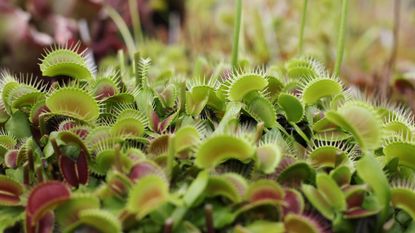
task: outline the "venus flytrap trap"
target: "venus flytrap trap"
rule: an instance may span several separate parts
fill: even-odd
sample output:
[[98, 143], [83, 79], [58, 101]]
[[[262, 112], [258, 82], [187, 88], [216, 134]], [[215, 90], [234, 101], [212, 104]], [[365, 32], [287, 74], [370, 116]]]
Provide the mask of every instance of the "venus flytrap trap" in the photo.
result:
[[40, 67], [43, 76], [52, 77], [62, 75], [69, 76], [75, 79], [92, 79], [96, 72], [96, 67], [94, 66], [91, 54], [87, 53], [87, 50], [80, 51], [80, 45], [82, 44], [78, 43], [72, 46], [67, 44], [63, 46], [56, 46], [46, 51], [41, 60]]

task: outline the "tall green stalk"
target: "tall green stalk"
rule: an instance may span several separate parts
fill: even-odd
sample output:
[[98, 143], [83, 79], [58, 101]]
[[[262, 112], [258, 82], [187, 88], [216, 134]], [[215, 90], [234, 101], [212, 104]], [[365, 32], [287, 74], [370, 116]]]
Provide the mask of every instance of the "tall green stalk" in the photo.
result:
[[348, 11], [349, 0], [343, 0], [342, 4], [342, 8], [339, 31], [338, 35], [337, 48], [337, 56], [335, 66], [335, 75], [338, 76], [340, 75], [340, 71], [343, 58], [344, 50], [347, 25]]
[[234, 26], [234, 33], [232, 51], [232, 68], [235, 70], [237, 68], [238, 64], [238, 56], [239, 44], [240, 30], [241, 26], [242, 6], [242, 0], [236, 0], [236, 6], [235, 17], [236, 15]]
[[136, 45], [142, 42], [143, 38], [143, 36], [140, 19], [137, 2], [137, 0], [129, 0], [129, 8], [132, 22], [133, 28], [134, 37], [136, 44]]
[[305, 23], [305, 21], [307, 12], [308, 0], [304, 0], [302, 16], [301, 21], [301, 25], [299, 39], [299, 51], [300, 55], [303, 54], [304, 35]]
[[106, 7], [107, 12], [110, 17], [114, 22], [119, 30], [123, 39], [126, 44], [128, 51], [129, 56], [132, 62], [134, 59], [134, 53], [136, 49], [135, 46], [133, 38], [129, 30], [127, 25], [123, 19], [115, 9], [108, 5]]

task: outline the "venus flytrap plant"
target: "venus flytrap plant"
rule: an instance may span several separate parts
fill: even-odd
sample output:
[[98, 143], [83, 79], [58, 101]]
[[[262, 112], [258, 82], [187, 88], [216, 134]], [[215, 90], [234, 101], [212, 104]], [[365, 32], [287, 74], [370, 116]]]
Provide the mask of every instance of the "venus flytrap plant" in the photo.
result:
[[67, 201], [61, 205], [56, 209], [56, 216], [57, 222], [64, 228], [61, 230], [65, 231], [68, 229], [73, 228], [74, 224], [75, 226], [79, 220], [80, 216], [80, 212], [87, 209], [99, 209], [100, 205], [98, 198], [90, 194], [74, 194], [71, 199]]
[[337, 95], [342, 93], [343, 89], [343, 85], [339, 79], [334, 77], [318, 77], [314, 78], [306, 78], [300, 81], [300, 88], [302, 101], [307, 105], [314, 105], [320, 100], [325, 97], [333, 97]]
[[245, 232], [254, 233], [265, 232], [276, 233], [280, 233], [284, 232], [284, 227], [282, 223], [274, 222], [262, 221], [258, 221], [246, 226], [238, 226], [236, 227], [234, 232], [237, 233], [247, 233]]
[[245, 72], [241, 71], [233, 75], [228, 79], [226, 83], [227, 97], [229, 101], [242, 101], [245, 96], [249, 93], [253, 91], [260, 91], [264, 90], [267, 86], [268, 82], [264, 75], [263, 75], [261, 71]]
[[410, 205], [413, 200], [415, 196], [414, 195], [414, 191], [412, 181], [398, 180], [399, 181], [395, 181], [392, 183], [391, 192], [391, 202], [395, 209], [396, 208], [403, 209], [413, 220], [415, 216], [414, 208]]
[[153, 210], [160, 206], [164, 203], [169, 200], [169, 193], [167, 183], [159, 177], [151, 175], [142, 178], [136, 183], [129, 193], [129, 197], [127, 205], [128, 210], [132, 213], [136, 214], [139, 219], [143, 218], [144, 216], [148, 214]]
[[257, 147], [256, 152], [257, 161], [256, 162], [258, 169], [259, 170], [267, 174], [274, 172], [276, 168], [279, 164], [282, 158], [284, 150], [285, 143], [280, 143], [284, 141], [280, 135], [274, 132], [270, 131], [262, 140]]
[[329, 228], [330, 228], [327, 223], [318, 216], [311, 214], [304, 215], [294, 214], [288, 214], [284, 220], [285, 227], [289, 232], [293, 232], [297, 233], [302, 232], [311, 232], [315, 233], [320, 232], [330, 232]]
[[373, 149], [380, 147], [383, 132], [381, 119], [374, 109], [371, 105], [363, 102], [357, 101], [350, 101], [341, 106], [337, 111], [328, 111], [326, 114], [327, 119], [352, 134], [362, 150]]
[[46, 51], [41, 60], [40, 67], [43, 76], [53, 77], [63, 75], [69, 76], [76, 79], [92, 79], [96, 72], [96, 67], [94, 66], [92, 58], [90, 53], [88, 53], [84, 50], [80, 52], [80, 48], [81, 44], [78, 43], [72, 46], [67, 44], [63, 46], [56, 46]]
[[389, 209], [384, 207], [389, 205], [391, 193], [390, 195], [390, 188], [387, 179], [385, 175], [382, 171], [381, 168], [375, 159], [372, 154], [366, 154], [363, 158], [358, 161], [356, 167], [358, 175], [366, 182], [373, 191], [376, 199], [382, 211], [379, 217], [378, 228], [379, 229], [385, 221], [388, 213]]
[[3, 176], [0, 176], [1, 184], [1, 190], [3, 194], [3, 196], [0, 201], [1, 206], [11, 206], [20, 205], [20, 195], [24, 192], [24, 188], [20, 183], [13, 179], [9, 177], [5, 176], [1, 175]]
[[39, 221], [48, 216], [51, 212], [48, 212], [59, 204], [70, 198], [70, 191], [67, 186], [59, 182], [52, 181], [50, 182], [44, 183], [37, 186], [30, 192], [29, 197], [27, 201], [26, 212], [26, 216], [25, 223], [27, 232], [35, 232]]
[[[411, 156], [408, 156], [412, 153], [413, 147], [413, 141], [410, 136], [402, 135], [395, 135], [389, 137], [385, 139], [384, 147], [383, 149], [385, 157], [385, 163], [389, 164], [390, 163], [397, 162], [401, 169], [405, 170], [406, 168], [413, 169], [413, 160]], [[399, 177], [400, 175], [398, 171], [389, 171], [394, 173], [390, 175], [396, 175]]]
[[248, 186], [244, 178], [239, 175], [231, 173], [225, 173], [220, 175], [209, 178], [207, 185], [205, 189], [205, 193], [206, 197], [211, 197], [220, 196], [225, 198], [234, 203], [238, 203], [242, 201], [242, 197], [245, 193]]
[[354, 169], [353, 164], [352, 164], [355, 159], [358, 152], [354, 146], [349, 144], [346, 142], [335, 141], [331, 139], [322, 141], [318, 141], [314, 143], [309, 147], [309, 151], [307, 152], [310, 163], [314, 166], [318, 168], [331, 168], [333, 169], [339, 166], [345, 166], [351, 169]]
[[[201, 168], [206, 168], [213, 167], [229, 159], [236, 159], [245, 162], [253, 157], [255, 150], [250, 141], [241, 137], [241, 138], [235, 135], [225, 134], [219, 134], [217, 135], [213, 135], [206, 139], [199, 147], [195, 156], [196, 157], [195, 162], [196, 165]], [[211, 158], [213, 154], [215, 157]], [[219, 149], [223, 147], [223, 150]]]
[[401, 107], [397, 106], [390, 106], [388, 107], [380, 107], [378, 111], [380, 112], [383, 119], [384, 124], [384, 128], [386, 132], [392, 134], [390, 135], [397, 134], [406, 135], [410, 136], [412, 131], [414, 116], [413, 118], [413, 113], [404, 107], [402, 105]]
[[317, 61], [311, 58], [303, 57], [299, 58], [291, 59], [284, 64], [284, 69], [287, 75], [290, 79], [297, 80], [303, 78], [313, 78], [318, 76], [322, 77], [326, 76], [326, 71], [324, 67]]
[[[78, 224], [81, 225], [85, 225], [93, 227], [93, 229], [96, 229], [100, 231], [100, 232], [107, 233], [113, 232], [118, 233], [122, 232], [122, 227], [118, 219], [112, 214], [102, 210], [96, 209], [85, 209], [87, 210], [82, 210], [79, 214], [79, 219]], [[77, 228], [73, 229], [74, 230]]]

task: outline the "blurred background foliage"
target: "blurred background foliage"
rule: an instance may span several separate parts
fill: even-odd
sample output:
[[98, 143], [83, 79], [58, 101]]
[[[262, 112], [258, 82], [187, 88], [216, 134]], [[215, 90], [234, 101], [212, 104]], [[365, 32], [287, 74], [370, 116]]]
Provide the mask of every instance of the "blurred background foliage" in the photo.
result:
[[[230, 62], [234, 12], [234, 1], [212, 0], [105, 0], [0, 0], [0, 66], [15, 72], [33, 72], [39, 74], [37, 63], [44, 48], [54, 44], [63, 44], [80, 40], [84, 46], [90, 48], [97, 63], [111, 63], [123, 49], [127, 55], [128, 39], [119, 33], [120, 25], [110, 12], [115, 9], [129, 28], [133, 43], [128, 49], [132, 47], [143, 55], [150, 57], [155, 65], [150, 72], [153, 76], [170, 76], [184, 74], [195, 74], [194, 69], [204, 69], [205, 75], [210, 73], [208, 64], [217, 65]], [[411, 102], [415, 85], [415, 29], [415, 0], [360, 0], [350, 2], [348, 34], [347, 35], [345, 57], [342, 69], [342, 77], [345, 82], [373, 92], [378, 92], [382, 85], [386, 85], [393, 96]], [[298, 40], [303, 4], [303, 0], [244, 0], [240, 58], [252, 65], [271, 66], [299, 55]], [[341, 0], [314, 0], [309, 1], [305, 28], [304, 55], [315, 57], [332, 69], [334, 65]], [[132, 28], [134, 17], [140, 21], [140, 28]]]

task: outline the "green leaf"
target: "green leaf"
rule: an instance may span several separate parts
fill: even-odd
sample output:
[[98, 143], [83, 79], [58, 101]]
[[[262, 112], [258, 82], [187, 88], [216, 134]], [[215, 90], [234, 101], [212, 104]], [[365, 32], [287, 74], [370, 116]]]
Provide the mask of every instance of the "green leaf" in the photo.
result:
[[380, 145], [382, 136], [382, 122], [380, 118], [374, 110], [372, 106], [362, 102], [349, 102], [344, 105], [340, 107], [337, 111], [330, 111], [326, 112], [327, 119], [339, 126], [344, 130], [349, 132], [352, 134], [359, 145], [363, 150], [373, 149], [377, 149]]
[[394, 208], [398, 208], [403, 210], [410, 215], [413, 220], [415, 219], [415, 204], [414, 206], [415, 200], [415, 193], [412, 189], [403, 187], [395, 187], [397, 188], [392, 188], [391, 193], [391, 199], [392, 205]]
[[382, 215], [384, 221], [388, 211], [387, 207], [391, 198], [391, 194], [390, 189], [387, 178], [379, 164], [376, 160], [372, 154], [366, 154], [358, 161], [356, 165], [357, 173], [362, 180], [366, 182], [373, 191], [379, 204], [380, 204], [383, 209], [383, 213]]
[[338, 211], [342, 211], [346, 209], [346, 202], [345, 197], [342, 191], [331, 177], [325, 173], [319, 173], [316, 177], [316, 183], [319, 191], [325, 198], [330, 205], [334, 207], [334, 209]]
[[223, 176], [214, 176], [209, 178], [209, 181], [207, 186], [205, 192], [207, 196], [221, 196], [225, 197], [231, 201], [235, 203], [237, 203], [241, 201], [241, 196], [237, 189], [238, 187], [225, 176], [221, 175]]
[[284, 224], [280, 222], [271, 222], [260, 220], [252, 223], [248, 225], [243, 227], [241, 226], [237, 226], [234, 231], [234, 233], [282, 233], [286, 232], [285, 229]]
[[306, 81], [302, 84], [300, 84], [305, 86], [302, 89], [302, 99], [305, 105], [312, 105], [318, 102], [321, 98], [326, 97], [332, 97], [336, 95], [341, 93], [343, 88], [342, 87], [339, 80], [334, 79], [330, 78], [318, 78], [314, 79], [311, 79]]
[[214, 167], [219, 164], [229, 159], [235, 159], [239, 160], [243, 162], [247, 161], [253, 157], [255, 148], [246, 140], [242, 138], [230, 135], [214, 135], [202, 142], [195, 155], [195, 163], [198, 167], [203, 168], [209, 168]]
[[282, 156], [282, 154], [281, 150], [277, 145], [273, 144], [265, 144], [257, 147], [256, 155], [257, 159], [257, 165], [259, 170], [267, 174], [274, 172], [276, 168], [279, 164], [281, 160]]
[[68, 44], [47, 50], [42, 59], [41, 58], [40, 68], [43, 76], [53, 77], [62, 75], [69, 76], [76, 79], [93, 79], [96, 68], [92, 65], [91, 56], [88, 52], [84, 51], [80, 51], [80, 43], [78, 43], [73, 46], [68, 46]]
[[158, 176], [153, 175], [149, 175], [140, 179], [132, 188], [129, 193], [129, 197], [127, 203], [127, 209], [132, 213], [136, 214], [139, 219], [143, 218], [148, 214], [156, 209], [161, 206], [168, 201], [169, 197], [169, 192], [167, 183], [163, 179]]
[[319, 191], [319, 190], [314, 187], [311, 185], [303, 184], [302, 186], [302, 190], [304, 194], [310, 202], [322, 215], [328, 219], [334, 220], [335, 214], [334, 210], [331, 205], [326, 199]]
[[29, 137], [33, 134], [31, 134], [30, 124], [28, 120], [28, 117], [24, 113], [20, 111], [16, 111], [16, 112], [12, 114], [12, 115], [6, 123], [5, 126], [6, 130], [14, 136], [19, 139]]
[[188, 125], [190, 126], [186, 126], [179, 128], [175, 134], [175, 148], [177, 152], [181, 152], [192, 147], [197, 145], [200, 141], [200, 136], [198, 131], [195, 127]]
[[237, 76], [233, 78], [229, 87], [228, 94], [228, 99], [231, 101], [242, 101], [245, 95], [253, 91], [260, 91], [264, 89], [268, 84], [268, 82], [266, 78], [261, 75], [255, 74], [244, 74], [240, 75], [237, 75]]
[[77, 119], [89, 122], [95, 121], [100, 115], [100, 111], [98, 103], [91, 94], [85, 91], [78, 87], [64, 87], [56, 90], [51, 93], [46, 99], [46, 105], [50, 110], [54, 114], [68, 116]]
[[122, 228], [121, 223], [115, 216], [107, 211], [98, 209], [85, 209], [80, 212], [79, 217], [79, 221], [80, 223], [92, 226], [100, 231], [100, 232], [105, 233], [120, 233], [122, 232]]
[[400, 141], [394, 141], [396, 142], [392, 142], [386, 143], [386, 144], [383, 149], [383, 153], [385, 154], [387, 162], [388, 161], [390, 161], [396, 158], [400, 159], [399, 160], [399, 165], [402, 165], [410, 168], [415, 169], [415, 155], [414, 157], [415, 149], [415, 144], [411, 143], [412, 142]]
[[244, 108], [245, 111], [249, 114], [258, 122], [264, 122], [265, 127], [270, 128], [274, 127], [276, 124], [276, 112], [274, 107], [269, 100], [262, 96], [256, 92], [250, 92], [252, 93], [246, 95], [248, 96], [244, 98], [244, 102], [246, 102], [246, 106]]
[[285, 229], [286, 227], [286, 232], [295, 233], [321, 233], [322, 231], [320, 227], [316, 221], [308, 217], [302, 215], [296, 214], [288, 214], [284, 219]]
[[72, 196], [69, 200], [58, 206], [55, 211], [57, 220], [62, 228], [64, 229], [69, 226], [76, 223], [79, 219], [79, 215], [82, 210], [89, 209], [96, 209], [100, 207], [100, 203], [98, 197], [94, 196], [91, 194], [85, 194], [79, 195], [80, 194]]
[[295, 96], [285, 93], [281, 93], [278, 98], [278, 103], [279, 105], [284, 111], [288, 121], [296, 123], [302, 120], [302, 119], [304, 115], [304, 108], [301, 102]]
[[206, 187], [208, 183], [209, 178], [207, 169], [205, 170], [200, 172], [194, 181], [193, 181], [185, 194], [183, 198], [184, 202], [188, 207], [192, 206], [199, 196], [202, 194]]
[[24, 209], [21, 207], [2, 207], [0, 210], [0, 232], [4, 232], [4, 230], [15, 225], [18, 222], [22, 221], [24, 218]]

